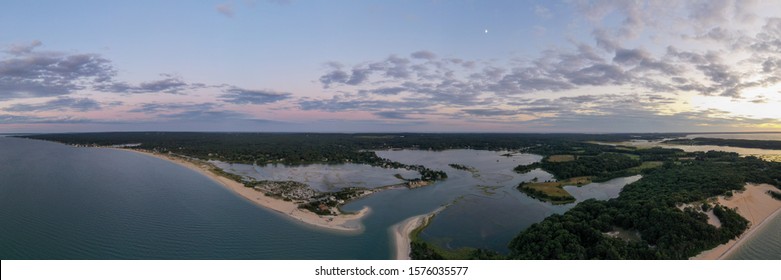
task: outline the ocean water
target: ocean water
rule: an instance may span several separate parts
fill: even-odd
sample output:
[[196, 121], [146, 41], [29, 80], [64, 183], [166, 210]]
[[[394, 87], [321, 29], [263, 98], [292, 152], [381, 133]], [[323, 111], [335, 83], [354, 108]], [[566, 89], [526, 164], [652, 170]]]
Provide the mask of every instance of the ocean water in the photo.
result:
[[[423, 238], [447, 247], [473, 246], [505, 252], [507, 242], [520, 231], [554, 213], [563, 213], [573, 205], [554, 206], [531, 198], [513, 189], [521, 181], [537, 177], [542, 180], [552, 178], [550, 174], [537, 170], [522, 175], [511, 172], [514, 166], [538, 161], [541, 156], [525, 154], [505, 157], [499, 152], [466, 150], [434, 151], [379, 151], [377, 155], [408, 164], [423, 164], [434, 169], [445, 170], [451, 177], [425, 188], [387, 190], [352, 202], [342, 207], [348, 212], [368, 206], [373, 210], [363, 221], [366, 230], [359, 234], [340, 233], [312, 227], [256, 205], [224, 188], [201, 174], [164, 160], [126, 151], [96, 148], [78, 148], [46, 141], [0, 137], [0, 259], [387, 259], [392, 257], [389, 227], [409, 217], [430, 212], [442, 205], [453, 204], [439, 214], [422, 234]], [[605, 183], [603, 192], [588, 184], [576, 195], [578, 199], [610, 197], [625, 184], [631, 181], [631, 177]], [[392, 175], [388, 173], [378, 178], [365, 177], [359, 181], [370, 186], [385, 183]], [[475, 168], [476, 172], [452, 169], [448, 163], [466, 164]], [[244, 170], [250, 174], [254, 167]]]
[[352, 235], [318, 230], [286, 218], [277, 213], [258, 207], [196, 172], [166, 161], [126, 151], [91, 148], [76, 148], [60, 144], [34, 140], [0, 137], [0, 259], [387, 259], [391, 255], [386, 223], [367, 223], [364, 234]]
[[781, 214], [777, 214], [773, 217], [772, 217], [763, 224], [761, 229], [748, 239], [741, 246], [734, 249], [730, 254], [725, 257], [726, 259], [741, 260], [781, 260]]

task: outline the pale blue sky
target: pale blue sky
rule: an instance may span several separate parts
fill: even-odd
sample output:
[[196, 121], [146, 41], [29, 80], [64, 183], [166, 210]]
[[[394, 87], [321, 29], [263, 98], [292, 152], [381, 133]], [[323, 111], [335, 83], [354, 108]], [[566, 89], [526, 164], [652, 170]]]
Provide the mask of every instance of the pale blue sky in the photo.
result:
[[[534, 26], [566, 28], [567, 22], [536, 16], [533, 8], [538, 1], [509, 1], [501, 2], [479, 1], [291, 1], [286, 4], [261, 1], [48, 1], [18, 1], [4, 5], [0, 15], [0, 26], [4, 26], [0, 41], [9, 43], [41, 40], [49, 50], [101, 53], [110, 58], [132, 79], [156, 78], [158, 72], [176, 72], [193, 79], [213, 79], [213, 83], [231, 79], [246, 83], [269, 76], [275, 80], [290, 75], [309, 77], [317, 76], [317, 72], [302, 73], [301, 69], [316, 72], [325, 61], [357, 63], [391, 54], [405, 54], [420, 50], [467, 59], [502, 59], [510, 55], [536, 56], [539, 48], [549, 45], [566, 43], [563, 37], [535, 36]], [[215, 7], [225, 3], [232, 7], [233, 17], [217, 13]], [[570, 18], [571, 10], [551, 4], [558, 17]], [[257, 72], [242, 74], [243, 68]]]
[[237, 1], [2, 1], [0, 11], [0, 132], [29, 131], [153, 130], [345, 131], [507, 131], [515, 132], [570, 131], [576, 132], [781, 130], [781, 114], [771, 109], [781, 105], [781, 60], [775, 40], [780, 38], [779, 1], [608, 1]]

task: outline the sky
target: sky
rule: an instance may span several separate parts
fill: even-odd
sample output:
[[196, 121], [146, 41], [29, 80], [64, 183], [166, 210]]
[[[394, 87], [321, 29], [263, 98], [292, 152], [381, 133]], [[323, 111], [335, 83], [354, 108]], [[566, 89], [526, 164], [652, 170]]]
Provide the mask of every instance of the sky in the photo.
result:
[[259, 0], [183, 1], [41, 1], [0, 1], [0, 133], [118, 131], [385, 132], [571, 132], [575, 133], [781, 131], [781, 1], [723, 0], [683, 1], [580, 0], [558, 1], [339, 1]]

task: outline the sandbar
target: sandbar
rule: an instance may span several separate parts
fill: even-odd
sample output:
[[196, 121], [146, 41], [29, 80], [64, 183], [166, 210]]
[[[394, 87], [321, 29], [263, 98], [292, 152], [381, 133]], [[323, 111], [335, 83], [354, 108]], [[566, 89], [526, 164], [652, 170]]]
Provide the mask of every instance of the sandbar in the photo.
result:
[[744, 192], [735, 192], [731, 198], [726, 198], [723, 196], [718, 196], [718, 203], [729, 208], [737, 208], [737, 212], [750, 222], [749, 227], [741, 236], [726, 243], [709, 250], [702, 252], [696, 256], [691, 258], [697, 260], [706, 260], [725, 259], [734, 249], [739, 247], [754, 234], [760, 230], [765, 222], [781, 214], [781, 201], [772, 198], [766, 191], [781, 191], [777, 188], [768, 184], [746, 184]]
[[392, 240], [395, 246], [395, 260], [409, 260], [411, 251], [411, 232], [424, 225], [434, 216], [446, 208], [448, 206], [442, 206], [431, 212], [424, 214], [411, 217], [390, 227]]
[[211, 179], [238, 195], [260, 206], [277, 212], [294, 220], [302, 222], [306, 224], [326, 229], [334, 230], [342, 232], [359, 233], [364, 230], [363, 224], [359, 221], [363, 218], [370, 212], [370, 208], [366, 207], [355, 213], [346, 213], [335, 216], [325, 215], [319, 215], [304, 209], [300, 209], [296, 203], [267, 196], [262, 192], [246, 187], [242, 184], [233, 180], [216, 174], [211, 171], [212, 166], [208, 163], [195, 160], [189, 160], [175, 156], [134, 149], [111, 148], [117, 150], [130, 151], [168, 161], [183, 166], [199, 173]]

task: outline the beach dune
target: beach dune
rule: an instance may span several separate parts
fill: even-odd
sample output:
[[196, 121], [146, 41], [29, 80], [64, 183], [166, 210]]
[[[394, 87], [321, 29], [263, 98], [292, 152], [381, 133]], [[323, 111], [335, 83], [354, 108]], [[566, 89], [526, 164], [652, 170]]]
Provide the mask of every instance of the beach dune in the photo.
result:
[[779, 189], [771, 185], [765, 184], [746, 184], [744, 192], [736, 192], [730, 199], [722, 196], [718, 197], [718, 204], [730, 208], [737, 208], [737, 212], [750, 222], [749, 227], [741, 236], [726, 243], [718, 246], [710, 250], [705, 251], [692, 258], [698, 260], [706, 260], [723, 259], [727, 257], [735, 248], [739, 248], [742, 244], [760, 229], [766, 221], [781, 213], [781, 201], [774, 199], [766, 193], [769, 191], [779, 191]]

